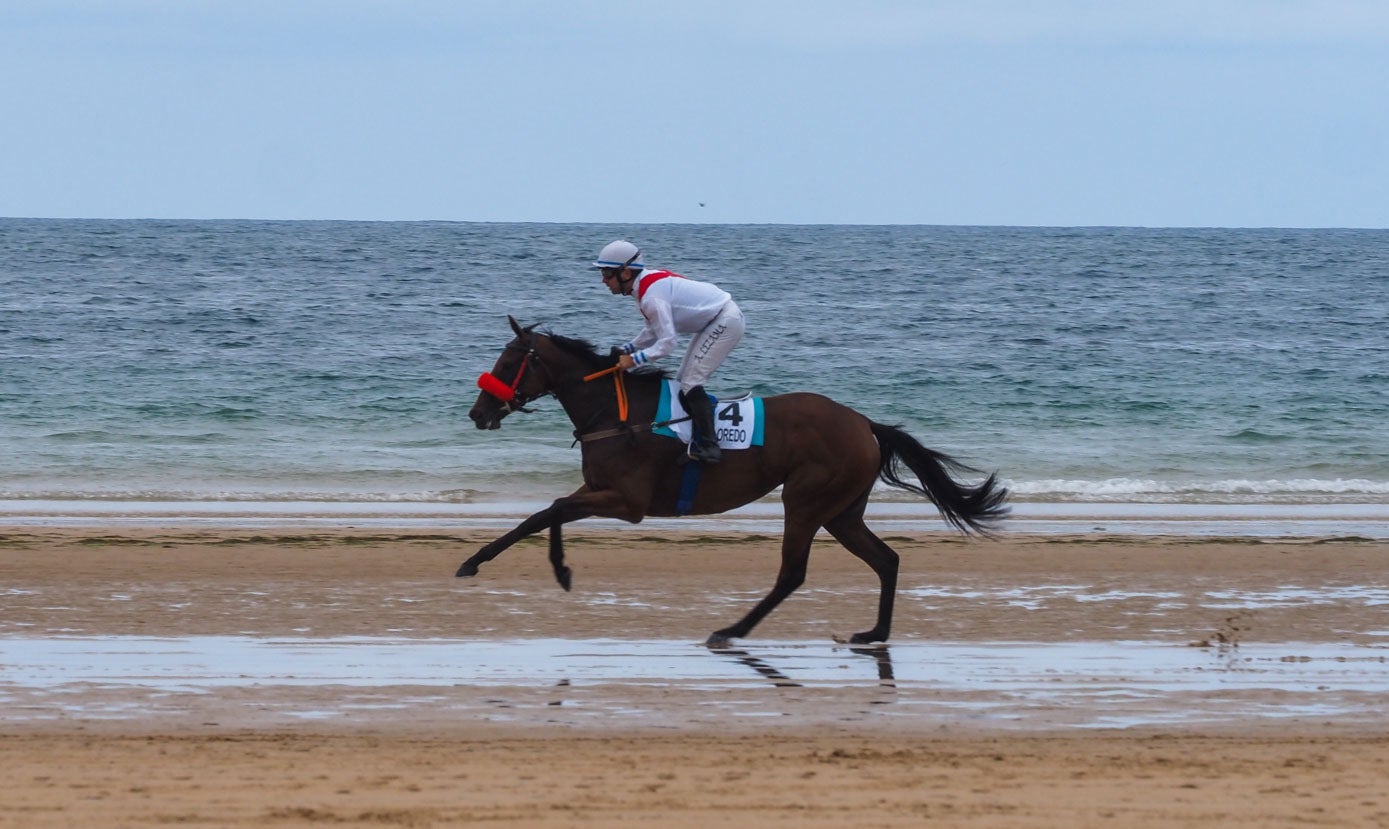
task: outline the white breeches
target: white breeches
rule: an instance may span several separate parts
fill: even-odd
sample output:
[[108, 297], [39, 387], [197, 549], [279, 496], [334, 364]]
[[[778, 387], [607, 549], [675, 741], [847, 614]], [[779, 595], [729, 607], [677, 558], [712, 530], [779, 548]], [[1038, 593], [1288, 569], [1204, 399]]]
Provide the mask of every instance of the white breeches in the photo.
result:
[[734, 301], [729, 300], [714, 319], [693, 337], [677, 375], [681, 391], [687, 392], [694, 387], [704, 385], [740, 340], [744, 332], [745, 324], [743, 314]]

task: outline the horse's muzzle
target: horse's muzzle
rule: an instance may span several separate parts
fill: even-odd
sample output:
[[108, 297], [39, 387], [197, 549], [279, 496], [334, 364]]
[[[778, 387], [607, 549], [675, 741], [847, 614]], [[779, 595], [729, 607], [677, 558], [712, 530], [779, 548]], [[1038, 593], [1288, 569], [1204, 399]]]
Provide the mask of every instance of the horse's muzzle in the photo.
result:
[[500, 413], [493, 411], [484, 411], [476, 407], [468, 414], [479, 430], [495, 430], [500, 428], [501, 417]]

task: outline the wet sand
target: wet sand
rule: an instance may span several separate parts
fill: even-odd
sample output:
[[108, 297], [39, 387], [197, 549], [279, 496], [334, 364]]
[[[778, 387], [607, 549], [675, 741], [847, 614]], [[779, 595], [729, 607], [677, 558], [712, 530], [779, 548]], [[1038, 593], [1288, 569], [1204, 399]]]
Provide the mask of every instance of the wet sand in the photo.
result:
[[[13, 649], [0, 677], [0, 826], [142, 826], [181, 822], [234, 826], [440, 825], [492, 819], [513, 825], [746, 824], [865, 826], [1152, 826], [1389, 825], [1389, 732], [1378, 713], [1389, 700], [1389, 542], [1027, 537], [971, 542], [941, 533], [889, 537], [904, 559], [894, 633], [886, 654], [834, 647], [833, 637], [870, 626], [877, 592], [873, 574], [827, 539], [817, 543], [807, 584], [734, 651], [711, 654], [696, 643], [736, 618], [769, 588], [777, 567], [777, 539], [740, 534], [570, 531], [571, 594], [555, 586], [541, 540], [523, 543], [466, 581], [451, 578], [456, 565], [492, 533], [18, 528], [0, 533], [0, 638], [37, 649]], [[159, 661], [162, 650], [211, 653], [197, 668]], [[252, 648], [243, 667], [227, 664], [229, 648]], [[1105, 709], [1125, 713], [1118, 728], [1094, 716]], [[100, 658], [59, 653], [74, 643]], [[418, 660], [388, 669], [393, 652]], [[620, 674], [628, 650], [633, 676]], [[1038, 654], [1061, 655], [1037, 668]]]

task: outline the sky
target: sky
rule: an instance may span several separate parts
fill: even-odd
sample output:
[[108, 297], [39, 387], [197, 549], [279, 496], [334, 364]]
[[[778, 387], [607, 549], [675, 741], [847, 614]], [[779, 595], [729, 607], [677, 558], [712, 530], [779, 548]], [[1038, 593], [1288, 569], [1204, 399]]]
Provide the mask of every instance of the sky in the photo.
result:
[[1382, 0], [699, 0], [0, 0], [0, 216], [74, 218], [303, 219], [592, 222], [832, 223], [1056, 226], [1389, 227], [1389, 3]]

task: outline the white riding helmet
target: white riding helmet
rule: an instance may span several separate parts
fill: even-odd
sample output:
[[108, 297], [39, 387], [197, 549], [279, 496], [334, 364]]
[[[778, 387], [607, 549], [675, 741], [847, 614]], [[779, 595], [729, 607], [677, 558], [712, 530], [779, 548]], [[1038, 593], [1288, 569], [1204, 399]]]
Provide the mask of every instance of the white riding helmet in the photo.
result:
[[641, 251], [631, 242], [624, 240], [616, 240], [605, 246], [600, 252], [597, 259], [592, 266], [596, 268], [613, 268], [634, 267], [638, 269], [644, 268], [641, 258]]

